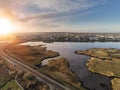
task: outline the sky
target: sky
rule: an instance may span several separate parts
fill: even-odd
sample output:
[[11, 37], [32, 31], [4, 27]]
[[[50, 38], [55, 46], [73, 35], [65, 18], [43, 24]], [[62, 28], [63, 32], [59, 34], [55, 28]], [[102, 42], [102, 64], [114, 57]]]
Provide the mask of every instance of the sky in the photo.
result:
[[120, 32], [120, 0], [0, 0], [0, 16], [3, 16], [11, 18], [15, 23], [19, 24], [20, 28], [15, 32]]

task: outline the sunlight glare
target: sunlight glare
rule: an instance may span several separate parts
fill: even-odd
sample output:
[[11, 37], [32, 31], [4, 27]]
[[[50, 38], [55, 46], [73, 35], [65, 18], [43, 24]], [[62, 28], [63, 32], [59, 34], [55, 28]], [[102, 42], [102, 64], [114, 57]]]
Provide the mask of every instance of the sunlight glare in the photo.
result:
[[15, 30], [15, 27], [13, 23], [11, 23], [13, 22], [6, 18], [0, 18], [0, 33], [1, 35], [5, 35], [11, 33]]

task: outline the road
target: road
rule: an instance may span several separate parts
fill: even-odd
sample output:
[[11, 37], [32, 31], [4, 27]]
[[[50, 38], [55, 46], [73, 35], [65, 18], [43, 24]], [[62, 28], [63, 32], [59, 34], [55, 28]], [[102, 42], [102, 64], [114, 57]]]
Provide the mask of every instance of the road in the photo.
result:
[[18, 60], [20, 58], [16, 57], [10, 53], [6, 52], [8, 51], [6, 50], [1, 49], [0, 52], [1, 55], [3, 59], [7, 61], [15, 66], [16, 66], [25, 71], [28, 72], [37, 78], [38, 80], [43, 82], [47, 84], [50, 88], [50, 90], [71, 90], [71, 89], [58, 82], [43, 74], [39, 72], [33, 68], [23, 63]]

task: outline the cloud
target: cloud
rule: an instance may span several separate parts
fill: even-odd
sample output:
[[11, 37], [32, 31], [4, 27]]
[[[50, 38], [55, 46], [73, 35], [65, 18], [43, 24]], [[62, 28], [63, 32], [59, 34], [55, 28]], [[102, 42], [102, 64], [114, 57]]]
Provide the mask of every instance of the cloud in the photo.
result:
[[65, 12], [65, 13], [80, 11], [88, 9], [92, 7], [96, 7], [95, 6], [103, 4], [106, 0], [50, 0], [52, 1], [48, 0], [1, 0], [0, 3], [0, 7], [8, 7], [14, 11], [14, 12], [19, 13], [26, 15], [36, 13], [46, 13], [44, 12], [51, 13], [61, 13]]
[[[51, 0], [53, 1], [45, 0], [34, 0], [36, 1], [30, 0], [26, 0], [26, 3], [25, 1], [23, 5], [22, 3], [23, 7], [24, 7], [28, 6], [29, 7], [25, 9], [25, 13], [27, 13], [25, 17], [26, 18], [22, 18], [26, 21], [29, 20], [37, 19], [48, 20], [46, 19], [50, 20], [51, 20], [51, 19], [56, 21], [57, 20], [55, 19], [60, 20], [64, 18], [66, 19], [66, 18], [70, 19], [71, 17], [75, 17], [85, 13], [87, 12], [84, 12], [93, 7], [95, 7], [104, 3], [105, 3], [106, 0]], [[31, 8], [33, 9], [30, 9]]]
[[[21, 22], [28, 22], [35, 23], [43, 25], [40, 23], [45, 22], [46, 26], [57, 27], [59, 23], [55, 24], [53, 23], [56, 22], [56, 21], [59, 22], [59, 21], [69, 19], [74, 17], [78, 17], [82, 15], [86, 14], [87, 10], [93, 7], [95, 7], [99, 5], [104, 4], [106, 0], [0, 0], [0, 9], [7, 12], [6, 16], [7, 15], [8, 15], [15, 19], [20, 21]], [[4, 9], [5, 7], [6, 9], [6, 10]]]
[[[15, 5], [16, 3], [24, 7], [28, 6], [29, 8], [32, 7], [37, 8], [35, 9], [39, 10], [43, 11], [41, 10], [45, 11], [58, 12], [70, 12], [74, 10], [76, 11], [77, 10], [83, 10], [87, 9], [91, 7], [93, 7], [97, 5], [102, 4], [106, 1], [104, 0], [51, 0], [53, 1], [47, 0], [23, 0], [17, 1], [19, 0], [14, 0]], [[17, 3], [18, 2], [20, 3]]]

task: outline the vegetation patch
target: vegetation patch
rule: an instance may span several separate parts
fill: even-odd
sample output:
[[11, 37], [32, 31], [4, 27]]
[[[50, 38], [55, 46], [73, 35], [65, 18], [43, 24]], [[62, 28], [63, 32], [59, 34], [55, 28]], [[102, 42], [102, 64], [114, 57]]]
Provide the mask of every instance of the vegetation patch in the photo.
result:
[[114, 60], [104, 60], [104, 61], [100, 59], [95, 58], [91, 58], [87, 64], [88, 69], [93, 72], [103, 74], [101, 75], [111, 76], [120, 77], [120, 63], [118, 60], [118, 63], [116, 59], [116, 61]]
[[16, 82], [15, 80], [12, 80], [6, 84], [1, 90], [22, 90]]
[[93, 57], [105, 60], [106, 59], [110, 60], [114, 58], [120, 57], [120, 50], [119, 49], [111, 48], [107, 49], [109, 48], [91, 48], [93, 49], [83, 50], [76, 51], [76, 54], [83, 54]]
[[120, 78], [115, 78], [111, 81], [112, 83], [112, 89], [115, 90], [120, 90]]
[[85, 90], [81, 85], [81, 84], [75, 74], [76, 73], [74, 73], [69, 69], [69, 65], [66, 59], [64, 58], [58, 58], [60, 59], [55, 59], [49, 60], [48, 65], [44, 66], [40, 68], [40, 71], [48, 75], [54, 79], [59, 81], [66, 85], [66, 83], [73, 86], [74, 87], [80, 90]]
[[44, 83], [37, 80], [36, 77], [35, 77], [29, 73], [24, 72], [23, 70], [20, 70], [17, 72], [16, 79], [25, 90], [49, 90], [49, 89], [48, 85]]
[[4, 61], [2, 60], [0, 60], [0, 88], [2, 88], [6, 83], [12, 79], [11, 75], [9, 73], [7, 68], [4, 64]]
[[110, 77], [112, 76], [114, 78], [110, 81], [112, 82], [112, 86], [113, 90], [120, 90], [120, 49], [110, 48], [109, 49], [105, 48], [97, 48], [99, 49], [94, 48], [93, 49], [89, 49], [84, 51], [83, 50], [75, 52], [78, 54], [83, 54], [91, 56], [91, 58], [86, 65], [91, 72], [96, 73], [97, 73]]
[[47, 50], [46, 47], [42, 47], [41, 45], [35, 46], [29, 46], [25, 45], [27, 46], [21, 45], [18, 45], [14, 46], [9, 49], [11, 53], [12, 53], [18, 57], [23, 58], [21, 60], [26, 63], [30, 65], [34, 65], [32, 66], [36, 65], [37, 66], [41, 64], [42, 60], [49, 58], [51, 58], [59, 56], [59, 53], [57, 52], [55, 52], [51, 50]]

